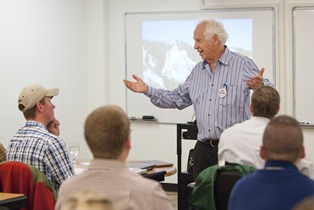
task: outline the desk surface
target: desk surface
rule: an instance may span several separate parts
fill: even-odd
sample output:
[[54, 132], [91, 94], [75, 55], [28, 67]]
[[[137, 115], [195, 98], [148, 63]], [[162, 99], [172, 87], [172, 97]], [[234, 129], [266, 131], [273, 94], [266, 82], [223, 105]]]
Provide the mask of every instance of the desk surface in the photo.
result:
[[0, 206], [4, 206], [9, 208], [10, 209], [17, 209], [21, 208], [26, 207], [27, 197], [26, 195], [22, 194], [10, 193], [6, 193], [0, 192]]
[[9, 193], [0, 192], [0, 201], [3, 201], [9, 199], [21, 197], [26, 196], [23, 194]]
[[[173, 165], [172, 163], [156, 160], [144, 160], [138, 161], [132, 160], [128, 160], [127, 163], [147, 164], [154, 164], [157, 166], [151, 170], [148, 170], [147, 173], [153, 173], [161, 171], [166, 171], [165, 177], [166, 176], [170, 176], [175, 174], [176, 173], [176, 169]], [[87, 169], [89, 164], [91, 160], [78, 160], [78, 162], [74, 163], [75, 172], [80, 173]]]

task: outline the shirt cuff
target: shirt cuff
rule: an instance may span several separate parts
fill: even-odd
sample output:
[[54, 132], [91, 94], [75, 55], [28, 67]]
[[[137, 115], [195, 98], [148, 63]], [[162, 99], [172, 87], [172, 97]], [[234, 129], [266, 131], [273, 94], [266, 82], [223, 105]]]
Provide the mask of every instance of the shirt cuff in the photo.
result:
[[149, 86], [147, 86], [147, 93], [145, 93], [146, 96], [151, 97], [154, 95], [155, 95], [156, 90], [153, 88]]

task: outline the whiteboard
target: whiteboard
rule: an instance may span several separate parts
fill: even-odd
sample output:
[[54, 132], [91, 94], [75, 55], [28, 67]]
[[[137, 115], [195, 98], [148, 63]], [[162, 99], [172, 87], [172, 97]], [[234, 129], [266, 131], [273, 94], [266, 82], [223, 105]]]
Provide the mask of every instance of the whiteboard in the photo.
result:
[[[224, 25], [229, 35], [226, 45], [232, 50], [240, 53], [252, 58], [259, 68], [265, 67], [264, 77], [267, 78], [274, 83], [275, 79], [275, 13], [274, 8], [268, 8], [232, 9], [216, 10], [210, 10], [179, 12], [151, 13], [153, 12], [141, 13], [125, 13], [125, 48], [126, 68], [125, 77], [129, 80], [133, 80], [132, 73], [144, 79], [149, 86], [171, 90], [175, 88], [184, 81], [196, 63], [202, 60], [194, 48], [193, 32], [200, 19], [207, 18], [219, 18]], [[151, 103], [149, 98], [142, 94], [132, 92], [126, 89], [126, 111], [130, 117], [141, 118], [145, 115], [152, 115], [161, 123], [182, 123], [194, 120], [194, 114], [193, 105], [183, 110], [158, 108]], [[174, 57], [174, 53], [179, 53], [175, 56]]]
[[294, 116], [301, 122], [305, 122], [310, 124], [314, 124], [314, 112], [312, 111], [314, 102], [313, 92], [314, 88], [312, 88], [314, 72], [312, 63], [314, 57], [312, 52], [314, 48], [313, 36], [314, 38], [314, 7], [296, 7], [292, 9], [293, 15], [293, 60], [294, 82]]

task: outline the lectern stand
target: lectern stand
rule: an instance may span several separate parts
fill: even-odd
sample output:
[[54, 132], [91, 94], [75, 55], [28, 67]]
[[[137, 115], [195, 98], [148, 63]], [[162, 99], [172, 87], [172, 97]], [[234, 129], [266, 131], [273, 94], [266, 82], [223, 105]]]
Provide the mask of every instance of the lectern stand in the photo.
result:
[[196, 124], [190, 123], [192, 124], [186, 123], [182, 124], [177, 124], [177, 160], [178, 174], [177, 172], [178, 178], [178, 209], [181, 210], [188, 210], [188, 196], [187, 185], [192, 182], [194, 181], [193, 176], [193, 174], [186, 171], [182, 171], [181, 161], [182, 159], [182, 140], [197, 140], [197, 136], [198, 130]]

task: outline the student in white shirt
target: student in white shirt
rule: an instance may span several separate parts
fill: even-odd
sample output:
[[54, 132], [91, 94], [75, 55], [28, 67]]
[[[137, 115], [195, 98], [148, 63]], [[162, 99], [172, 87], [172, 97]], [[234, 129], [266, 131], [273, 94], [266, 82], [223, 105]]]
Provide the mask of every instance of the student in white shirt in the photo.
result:
[[[260, 169], [264, 167], [264, 160], [259, 156], [264, 131], [269, 121], [276, 116], [280, 108], [280, 96], [276, 89], [270, 86], [263, 86], [258, 88], [253, 92], [251, 100], [250, 108], [252, 115], [251, 119], [245, 121], [237, 124], [227, 129], [222, 133], [218, 147], [218, 164], [223, 165], [227, 162], [245, 164]], [[313, 179], [313, 165], [307, 159], [302, 159], [298, 167], [301, 172]]]

